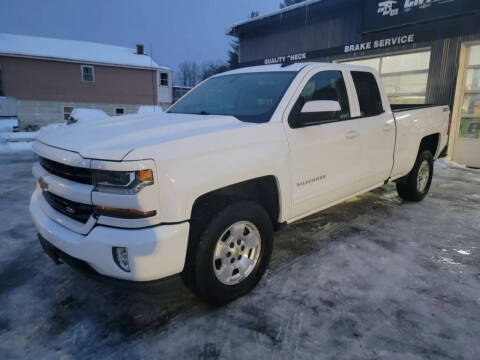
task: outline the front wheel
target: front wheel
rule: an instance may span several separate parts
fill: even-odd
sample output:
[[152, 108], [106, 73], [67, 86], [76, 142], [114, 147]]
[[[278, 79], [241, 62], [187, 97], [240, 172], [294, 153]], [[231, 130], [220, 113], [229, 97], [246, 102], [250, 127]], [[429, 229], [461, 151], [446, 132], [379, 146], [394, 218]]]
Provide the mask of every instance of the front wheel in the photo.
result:
[[188, 264], [183, 271], [189, 271], [188, 277], [192, 280], [188, 282], [192, 290], [202, 298], [211, 303], [220, 304], [231, 301], [249, 292], [260, 280], [269, 262], [272, 250], [273, 240], [273, 229], [271, 221], [265, 210], [258, 203], [247, 201], [241, 201], [230, 205], [214, 216], [201, 235], [193, 251], [187, 260]]
[[400, 180], [396, 184], [397, 192], [402, 199], [410, 201], [421, 201], [428, 193], [430, 188], [433, 175], [433, 157], [430, 151], [426, 150], [421, 152], [418, 156], [414, 166], [410, 173], [404, 178]]

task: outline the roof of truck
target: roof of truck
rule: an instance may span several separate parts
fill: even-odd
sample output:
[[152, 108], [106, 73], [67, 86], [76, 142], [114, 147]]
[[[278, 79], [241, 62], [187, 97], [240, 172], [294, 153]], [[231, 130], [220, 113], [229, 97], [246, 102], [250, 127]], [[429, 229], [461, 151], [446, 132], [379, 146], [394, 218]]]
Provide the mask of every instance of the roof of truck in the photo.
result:
[[300, 63], [292, 63], [288, 65], [279, 64], [267, 65], [263, 65], [247, 67], [240, 68], [228, 71], [219, 75], [227, 75], [241, 73], [267, 72], [276, 71], [295, 71], [297, 72], [303, 69], [304, 67], [315, 64], [318, 65], [324, 63], [312, 62], [304, 62]]
[[360, 65], [344, 64], [336, 63], [314, 62], [297, 62], [299, 63], [283, 64], [263, 65], [247, 67], [240, 68], [232, 70], [216, 75], [217, 76], [246, 73], [265, 72], [276, 72], [289, 71], [298, 72], [307, 67], [326, 67], [343, 69], [347, 68], [351, 70], [367, 71], [371, 72], [375, 72], [374, 69], [369, 67]]

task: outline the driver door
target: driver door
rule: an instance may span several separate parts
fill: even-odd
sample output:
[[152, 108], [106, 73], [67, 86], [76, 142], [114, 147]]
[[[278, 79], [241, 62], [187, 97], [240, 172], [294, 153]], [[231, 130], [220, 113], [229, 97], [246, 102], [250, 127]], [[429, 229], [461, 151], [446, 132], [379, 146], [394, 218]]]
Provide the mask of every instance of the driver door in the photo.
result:
[[[360, 190], [357, 180], [361, 177], [362, 167], [362, 144], [359, 137], [360, 133], [359, 122], [351, 119], [351, 114], [356, 112], [352, 94], [348, 92], [348, 88], [352, 89], [350, 76], [340, 70], [324, 70], [309, 76], [302, 83], [300, 92], [290, 109], [286, 111], [284, 121], [290, 149], [292, 189], [292, 219], [307, 215], [331, 203], [344, 198]], [[302, 122], [302, 109], [305, 103], [318, 100], [338, 101], [341, 110], [336, 114], [325, 117], [326, 113], [308, 114], [309, 122]], [[311, 121], [317, 115], [318, 121]], [[346, 78], [350, 85], [346, 87]]]

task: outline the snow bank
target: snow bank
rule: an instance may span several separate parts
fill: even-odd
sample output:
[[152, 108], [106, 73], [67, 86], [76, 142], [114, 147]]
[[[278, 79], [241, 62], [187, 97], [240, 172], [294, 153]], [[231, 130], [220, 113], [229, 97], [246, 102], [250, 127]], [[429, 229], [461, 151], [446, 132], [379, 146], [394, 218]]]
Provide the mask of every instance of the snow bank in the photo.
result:
[[6, 119], [0, 119], [0, 133], [8, 132], [12, 132], [14, 127], [18, 126], [18, 122], [17, 118], [8, 118]]
[[69, 120], [69, 123], [73, 123], [80, 122], [82, 123], [91, 121], [95, 121], [107, 118], [109, 117], [103, 110], [95, 109], [79, 108], [75, 108], [71, 114], [71, 119], [73, 120]]
[[31, 151], [33, 142], [11, 142], [6, 143], [0, 143], [0, 154], [7, 153], [11, 153], [23, 151]]
[[44, 134], [50, 133], [57, 130], [62, 128], [68, 124], [64, 123], [54, 123], [52, 124], [51, 124], [41, 127], [39, 131], [36, 132], [35, 137], [32, 141]]
[[151, 105], [142, 105], [144, 106], [140, 106], [137, 112], [139, 114], [143, 114], [152, 113], [156, 112], [163, 113], [163, 109], [159, 106]]
[[[31, 150], [32, 148], [33, 141], [41, 135], [54, 132], [68, 125], [67, 123], [54, 123], [41, 127], [39, 131], [33, 132], [13, 132], [13, 127], [18, 125], [18, 121], [15, 117], [14, 119], [0, 120], [0, 153], [7, 153]], [[104, 111], [96, 109], [88, 109], [78, 108], [73, 111], [71, 116], [74, 120], [69, 123], [96, 121], [107, 118], [109, 117]]]

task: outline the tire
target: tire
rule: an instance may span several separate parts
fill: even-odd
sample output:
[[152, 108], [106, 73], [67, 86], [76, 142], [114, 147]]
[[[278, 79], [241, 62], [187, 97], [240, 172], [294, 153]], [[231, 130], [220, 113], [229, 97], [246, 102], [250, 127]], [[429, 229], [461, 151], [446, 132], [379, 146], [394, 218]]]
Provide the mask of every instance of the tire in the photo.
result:
[[430, 188], [433, 175], [433, 157], [430, 151], [424, 149], [418, 156], [414, 166], [410, 173], [404, 178], [396, 183], [396, 186], [398, 194], [404, 200], [417, 202], [423, 200], [428, 193]]
[[199, 297], [212, 304], [218, 305], [227, 303], [251, 291], [263, 275], [269, 263], [273, 246], [273, 226], [267, 213], [260, 205], [252, 201], [240, 201], [229, 205], [214, 216], [197, 239], [190, 239], [195, 241], [187, 257], [183, 275], [186, 285]]

